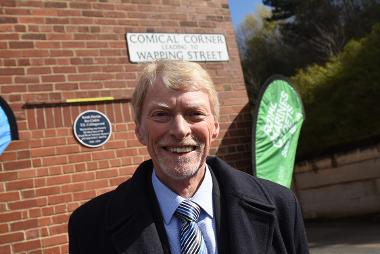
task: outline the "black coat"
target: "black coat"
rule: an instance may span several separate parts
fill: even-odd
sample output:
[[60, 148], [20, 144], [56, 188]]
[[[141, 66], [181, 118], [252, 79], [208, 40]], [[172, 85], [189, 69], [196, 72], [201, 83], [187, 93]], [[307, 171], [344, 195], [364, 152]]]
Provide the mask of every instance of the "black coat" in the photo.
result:
[[[214, 186], [213, 195], [217, 229], [217, 244], [219, 253], [224, 254], [231, 253], [235, 254], [298, 253], [309, 253], [300, 208], [293, 193], [284, 187], [267, 181], [258, 179], [235, 169], [216, 157], [210, 157], [207, 161], [212, 174]], [[71, 215], [69, 223], [69, 250], [71, 254], [80, 254], [152, 253], [156, 254], [170, 253], [170, 250], [160, 211], [151, 182], [152, 162], [148, 160], [139, 166], [132, 178], [123, 183], [116, 189], [97, 197], [80, 207]]]

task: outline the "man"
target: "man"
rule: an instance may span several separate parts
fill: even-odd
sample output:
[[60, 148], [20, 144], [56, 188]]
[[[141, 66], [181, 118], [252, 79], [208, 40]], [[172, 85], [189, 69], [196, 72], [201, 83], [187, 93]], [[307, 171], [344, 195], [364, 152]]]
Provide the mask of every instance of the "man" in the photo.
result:
[[255, 253], [309, 253], [302, 218], [298, 204], [292, 192], [282, 186], [256, 178], [233, 168], [218, 158], [208, 156], [212, 141], [219, 135], [219, 103], [213, 83], [207, 72], [199, 64], [182, 61], [159, 61], [148, 65], [144, 69], [132, 98], [136, 128], [136, 134], [140, 142], [147, 147], [151, 160], [142, 163], [137, 169], [133, 177], [120, 185], [117, 189], [93, 199], [76, 210], [69, 219], [69, 249], [71, 254], [84, 253], [102, 253], [106, 254], [121, 253]]

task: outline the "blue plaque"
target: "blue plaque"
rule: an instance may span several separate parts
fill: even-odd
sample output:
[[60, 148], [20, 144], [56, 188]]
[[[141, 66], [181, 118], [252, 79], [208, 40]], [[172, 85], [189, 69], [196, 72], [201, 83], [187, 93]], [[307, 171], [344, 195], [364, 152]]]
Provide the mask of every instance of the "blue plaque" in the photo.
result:
[[80, 114], [76, 119], [73, 126], [73, 130], [76, 138], [81, 144], [87, 147], [98, 147], [106, 143], [109, 139], [111, 135], [112, 131], [111, 123], [107, 117], [107, 116], [100, 112], [95, 110], [89, 110]]

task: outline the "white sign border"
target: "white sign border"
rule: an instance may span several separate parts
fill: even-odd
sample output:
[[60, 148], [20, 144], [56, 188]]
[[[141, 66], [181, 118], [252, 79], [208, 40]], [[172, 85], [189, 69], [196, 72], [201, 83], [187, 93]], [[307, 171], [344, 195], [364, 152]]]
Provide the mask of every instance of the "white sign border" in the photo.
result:
[[[147, 63], [156, 61], [160, 59], [177, 60], [182, 60], [196, 62], [226, 62], [230, 61], [229, 51], [225, 34], [219, 33], [174, 33], [156, 32], [158, 33], [152, 32], [126, 32], [125, 35], [128, 53], [128, 58], [131, 63]], [[161, 36], [159, 35], [174, 36], [184, 36], [182, 37], [189, 36], [209, 36], [214, 35], [223, 37], [223, 41], [222, 50], [218, 51], [222, 55], [224, 56], [219, 59], [211, 60], [202, 59], [204, 60], [191, 59], [184, 57], [176, 59], [174, 58], [169, 58], [161, 57], [153, 58], [149, 60], [139, 60], [134, 56], [137, 49], [131, 45], [128, 35], [136, 35], [134, 34], [150, 35], [155, 36], [153, 35]], [[166, 45], [158, 41], [150, 44], [151, 48], [146, 52], [171, 52], [168, 50], [157, 50], [157, 48], [154, 49], [153, 47], [162, 47]], [[178, 47], [182, 47], [194, 45], [195, 44], [180, 44], [172, 44]], [[182, 50], [182, 53], [195, 52], [193, 51], [200, 52], [205, 52], [201, 50], [197, 51], [195, 50], [191, 51], [187, 49], [188, 50]], [[141, 49], [141, 47], [138, 48]]]

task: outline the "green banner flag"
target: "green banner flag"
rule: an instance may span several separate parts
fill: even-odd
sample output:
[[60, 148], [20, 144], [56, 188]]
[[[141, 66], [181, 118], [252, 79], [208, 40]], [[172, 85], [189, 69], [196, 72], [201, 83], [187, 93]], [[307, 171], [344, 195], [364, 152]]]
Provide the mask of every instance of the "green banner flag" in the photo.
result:
[[259, 96], [255, 114], [253, 133], [253, 169], [258, 177], [273, 181], [289, 188], [291, 184], [298, 139], [304, 118], [304, 111], [301, 99], [289, 80], [281, 76], [272, 76], [263, 86]]

